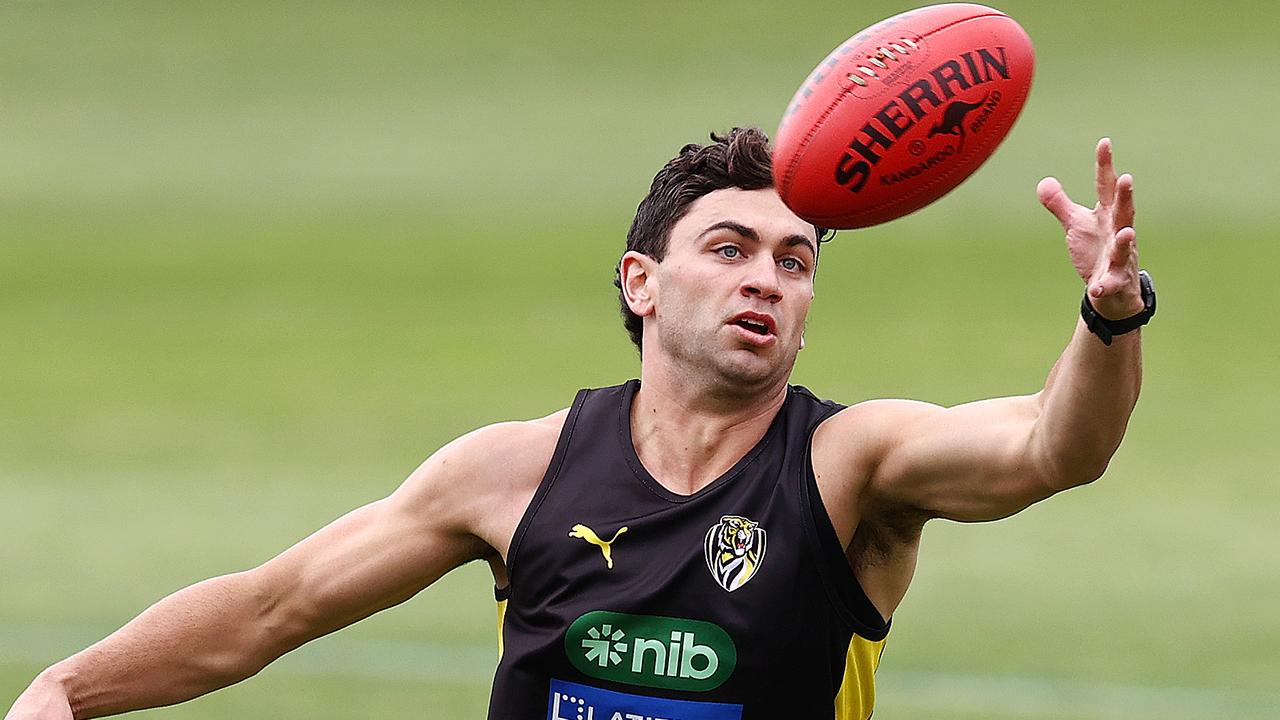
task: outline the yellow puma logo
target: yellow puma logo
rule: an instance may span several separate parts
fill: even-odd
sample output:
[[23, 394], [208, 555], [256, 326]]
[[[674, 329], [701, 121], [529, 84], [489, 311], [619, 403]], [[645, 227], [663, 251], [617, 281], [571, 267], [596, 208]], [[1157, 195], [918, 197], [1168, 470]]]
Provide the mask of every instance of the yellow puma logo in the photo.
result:
[[600, 548], [609, 569], [613, 567], [611, 555], [611, 545], [617, 540], [619, 536], [627, 531], [629, 527], [623, 526], [617, 531], [612, 539], [608, 541], [604, 541], [588, 526], [581, 524], [575, 524], [567, 535], [570, 537], [583, 539], [587, 542]]

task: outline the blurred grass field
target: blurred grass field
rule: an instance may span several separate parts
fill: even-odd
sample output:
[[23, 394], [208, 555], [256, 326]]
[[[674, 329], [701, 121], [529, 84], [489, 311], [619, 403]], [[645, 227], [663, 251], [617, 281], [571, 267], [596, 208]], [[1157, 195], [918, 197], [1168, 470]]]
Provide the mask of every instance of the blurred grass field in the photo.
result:
[[[0, 706], [6, 706], [41, 668], [110, 632], [151, 602], [190, 582], [254, 565], [350, 508], [386, 495], [426, 455], [459, 433], [496, 420], [540, 416], [566, 405], [577, 387], [617, 383], [639, 371], [618, 319], [611, 274], [633, 211], [656, 169], [683, 144], [738, 123], [773, 128], [796, 83], [852, 31], [908, 6], [889, 2], [546, 4], [0, 2]], [[845, 402], [896, 395], [949, 403], [1036, 390], [1071, 331], [1080, 290], [1053, 223], [1032, 192], [1040, 176], [1057, 173], [1077, 200], [1091, 194], [1091, 146], [1100, 134], [1114, 137], [1118, 163], [1137, 177], [1139, 246], [1160, 290], [1160, 315], [1146, 333], [1147, 385], [1124, 445], [1104, 479], [994, 525], [928, 527], [916, 583], [899, 612], [879, 676], [883, 718], [1259, 718], [1280, 715], [1280, 538], [1277, 287], [1276, 116], [1274, 27], [1280, 12], [1268, 3], [1047, 3], [1011, 0], [1000, 6], [1025, 25], [1039, 49], [1038, 80], [1027, 109], [1002, 150], [966, 185], [925, 211], [881, 227], [842, 235], [823, 251], [817, 300], [794, 381]], [[150, 716], [174, 718], [483, 717], [494, 659], [492, 594], [486, 568], [470, 565], [403, 606], [304, 648], [246, 683]]]

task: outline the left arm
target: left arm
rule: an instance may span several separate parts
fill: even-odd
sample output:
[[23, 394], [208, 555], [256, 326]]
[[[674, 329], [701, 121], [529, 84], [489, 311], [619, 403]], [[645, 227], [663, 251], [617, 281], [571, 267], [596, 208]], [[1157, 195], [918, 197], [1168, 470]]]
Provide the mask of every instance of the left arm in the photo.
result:
[[[901, 400], [874, 401], [851, 407], [821, 427], [814, 443], [844, 449], [863, 484], [848, 499], [856, 503], [856, 517], [899, 511], [918, 518], [942, 517], [960, 521], [983, 521], [1006, 517], [1062, 490], [1092, 481], [1101, 475], [1119, 445], [1138, 395], [1141, 378], [1140, 330], [1119, 336], [1107, 347], [1078, 320], [1072, 339], [1049, 375], [1043, 390], [1033, 395], [985, 400], [948, 408]], [[1096, 180], [1099, 202], [1092, 210], [1071, 202], [1055, 179], [1047, 178], [1037, 187], [1041, 202], [1062, 222], [1071, 259], [1084, 282], [1093, 306], [1108, 319], [1126, 318], [1142, 310], [1133, 222], [1133, 178], [1114, 175], [1109, 139], [1098, 144]]]

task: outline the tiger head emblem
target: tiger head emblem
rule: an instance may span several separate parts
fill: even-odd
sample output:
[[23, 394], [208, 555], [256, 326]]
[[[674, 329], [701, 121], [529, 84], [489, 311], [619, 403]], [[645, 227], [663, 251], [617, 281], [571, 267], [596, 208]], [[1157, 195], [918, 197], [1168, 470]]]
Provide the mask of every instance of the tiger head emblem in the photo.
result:
[[705, 558], [709, 569], [718, 584], [726, 590], [732, 592], [748, 582], [757, 572], [764, 558], [766, 549], [766, 533], [757, 522], [741, 516], [726, 515], [721, 518], [720, 522], [709, 529], [706, 535], [704, 545]]

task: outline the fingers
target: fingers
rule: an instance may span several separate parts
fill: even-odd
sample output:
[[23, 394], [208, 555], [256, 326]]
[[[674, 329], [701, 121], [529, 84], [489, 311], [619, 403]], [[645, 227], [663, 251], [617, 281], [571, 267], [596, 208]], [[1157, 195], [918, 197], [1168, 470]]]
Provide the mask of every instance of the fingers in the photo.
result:
[[1138, 260], [1138, 233], [1131, 228], [1121, 228], [1116, 234], [1115, 248], [1111, 250], [1111, 265], [1115, 268], [1126, 265], [1134, 264], [1134, 260]]
[[1096, 155], [1095, 187], [1099, 204], [1105, 207], [1111, 206], [1115, 201], [1116, 184], [1117, 179], [1114, 171], [1111, 140], [1105, 137], [1097, 143]]
[[1136, 231], [1131, 227], [1125, 227], [1116, 234], [1111, 250], [1110, 264], [1112, 268], [1123, 268], [1133, 265], [1136, 272]]
[[1135, 216], [1135, 210], [1133, 192], [1133, 177], [1126, 173], [1117, 180], [1117, 199], [1114, 211], [1114, 226], [1118, 228], [1132, 228]]
[[1126, 227], [1117, 232], [1108, 249], [1108, 267], [1101, 277], [1092, 281], [1089, 286], [1089, 294], [1096, 299], [1120, 293], [1132, 287], [1137, 274], [1136, 233], [1132, 227]]
[[1071, 218], [1076, 206], [1065, 193], [1059, 181], [1052, 177], [1046, 177], [1040, 181], [1037, 187], [1037, 194], [1042, 205], [1057, 218], [1064, 228], [1069, 227]]

